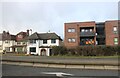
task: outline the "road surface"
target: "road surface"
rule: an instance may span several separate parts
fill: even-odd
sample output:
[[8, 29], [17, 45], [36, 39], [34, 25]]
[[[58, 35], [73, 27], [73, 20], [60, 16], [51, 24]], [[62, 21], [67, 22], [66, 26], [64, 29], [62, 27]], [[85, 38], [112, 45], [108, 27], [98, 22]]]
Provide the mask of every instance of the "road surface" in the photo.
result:
[[[118, 71], [114, 70], [90, 70], [74, 69], [68, 69], [52, 68], [43, 68], [33, 67], [25, 66], [9, 65], [3, 64], [2, 67], [2, 73], [3, 77], [1, 78], [119, 78], [118, 76], [118, 74], [119, 76]], [[63, 75], [61, 76], [54, 74], [52, 73], [62, 73]]]

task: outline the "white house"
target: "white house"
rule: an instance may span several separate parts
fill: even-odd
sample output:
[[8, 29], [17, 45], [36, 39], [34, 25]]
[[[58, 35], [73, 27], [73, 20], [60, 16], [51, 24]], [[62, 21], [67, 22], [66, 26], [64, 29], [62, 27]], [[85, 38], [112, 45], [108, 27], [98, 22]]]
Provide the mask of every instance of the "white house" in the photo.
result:
[[36, 32], [34, 33], [28, 37], [27, 52], [27, 54], [39, 55], [44, 56], [50, 56], [51, 54], [52, 45], [53, 46], [60, 46], [62, 42], [62, 40], [57, 34], [53, 33], [38, 33]]
[[11, 46], [15, 45], [15, 35], [8, 34], [10, 33], [8, 32], [3, 31], [2, 35], [1, 33], [0, 36], [0, 52], [6, 51], [7, 52], [13, 52], [15, 49]]

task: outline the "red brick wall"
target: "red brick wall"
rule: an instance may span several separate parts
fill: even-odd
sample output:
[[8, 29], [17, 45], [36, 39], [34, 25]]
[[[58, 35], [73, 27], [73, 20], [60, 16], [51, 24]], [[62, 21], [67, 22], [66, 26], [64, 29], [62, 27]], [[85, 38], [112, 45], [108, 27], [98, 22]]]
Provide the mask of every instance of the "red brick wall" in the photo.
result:
[[106, 21], [105, 24], [105, 28], [106, 40], [106, 45], [112, 45], [110, 46], [114, 45], [114, 38], [117, 37], [119, 38], [117, 33], [116, 35], [113, 31], [113, 27], [115, 26], [118, 26], [118, 21]]
[[[64, 39], [64, 43], [66, 47], [71, 47], [78, 46], [78, 42], [79, 34], [79, 29], [76, 23], [65, 23], [64, 26], [65, 24], [64, 29], [65, 36]], [[68, 42], [69, 37], [70, 38], [75, 38], [77, 40], [74, 42], [70, 42], [72, 43]], [[70, 32], [68, 32], [69, 27], [70, 28], [75, 28], [75, 32], [74, 33]]]
[[[80, 27], [94, 27], [94, 30], [96, 33], [95, 22], [77, 22], [75, 23], [65, 23], [64, 26], [64, 34], [65, 34], [64, 38], [64, 42], [65, 46], [69, 48], [72, 47], [79, 46], [80, 42]], [[76, 32], [74, 33], [69, 33], [68, 30], [70, 28], [75, 28]], [[76, 42], [71, 42], [73, 43], [68, 42], [68, 38], [75, 38], [76, 40]], [[96, 38], [94, 38], [95, 40], [96, 42]]]

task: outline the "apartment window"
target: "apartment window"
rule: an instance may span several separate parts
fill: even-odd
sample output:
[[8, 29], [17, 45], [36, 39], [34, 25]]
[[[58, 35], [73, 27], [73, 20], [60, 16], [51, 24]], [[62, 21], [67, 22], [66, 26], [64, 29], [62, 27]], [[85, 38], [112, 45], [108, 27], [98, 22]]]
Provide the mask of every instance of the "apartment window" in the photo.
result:
[[36, 43], [36, 40], [30, 40], [30, 43]]
[[85, 29], [82, 29], [81, 32], [85, 32]]
[[44, 39], [43, 42], [43, 44], [47, 44], [47, 39]]
[[70, 38], [69, 37], [68, 42], [75, 42], [75, 38]]
[[51, 39], [51, 43], [56, 43], [56, 39]]
[[117, 26], [114, 26], [113, 29], [113, 31], [116, 35], [118, 33]]
[[30, 52], [36, 52], [36, 47], [31, 47], [30, 50]]
[[114, 44], [116, 44], [117, 46], [118, 42], [118, 38], [114, 38]]
[[75, 32], [75, 29], [74, 28], [70, 28], [69, 27], [68, 32]]

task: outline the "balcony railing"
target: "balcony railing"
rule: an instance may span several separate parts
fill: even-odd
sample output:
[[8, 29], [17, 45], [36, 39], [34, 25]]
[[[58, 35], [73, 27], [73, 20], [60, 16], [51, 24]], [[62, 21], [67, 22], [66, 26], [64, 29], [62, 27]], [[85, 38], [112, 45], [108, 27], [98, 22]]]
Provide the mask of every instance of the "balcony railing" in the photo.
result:
[[87, 31], [89, 32], [80, 32], [80, 37], [91, 37], [95, 36], [95, 32], [93, 32]]

